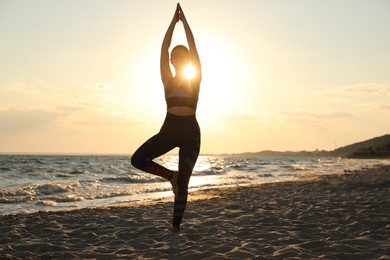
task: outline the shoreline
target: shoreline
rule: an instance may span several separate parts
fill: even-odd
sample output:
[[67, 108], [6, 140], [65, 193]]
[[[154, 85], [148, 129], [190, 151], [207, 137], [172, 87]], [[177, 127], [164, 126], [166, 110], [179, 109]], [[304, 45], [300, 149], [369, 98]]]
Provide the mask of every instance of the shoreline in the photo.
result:
[[238, 259], [243, 258], [276, 259], [289, 257], [339, 259], [339, 258], [388, 259], [390, 251], [390, 175], [390, 165], [351, 172], [337, 173], [326, 175], [304, 177], [298, 180], [203, 190], [191, 192], [180, 232], [173, 234], [170, 230], [173, 208], [172, 197], [154, 201], [125, 203], [121, 205], [73, 210], [0, 216], [0, 257], [7, 259], [38, 258], [101, 258], [132, 259], [136, 258], [161, 259]]

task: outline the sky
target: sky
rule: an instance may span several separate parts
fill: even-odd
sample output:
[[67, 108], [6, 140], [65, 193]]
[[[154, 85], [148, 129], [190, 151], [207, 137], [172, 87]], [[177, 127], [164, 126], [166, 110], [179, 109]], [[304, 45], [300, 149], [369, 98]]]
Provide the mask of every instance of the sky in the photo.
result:
[[[236, 153], [269, 150], [285, 151], [316, 150], [329, 150], [390, 133], [390, 0], [241, 0], [182, 0], [181, 4], [194, 35], [202, 66], [203, 76], [197, 114], [202, 133], [201, 153]], [[166, 107], [159, 66], [161, 44], [176, 7], [176, 1], [166, 0], [104, 0], [34, 0], [0, 0], [0, 153], [72, 153], [131, 154], [145, 141], [159, 131], [166, 113]], [[178, 23], [175, 30], [172, 45], [187, 44], [182, 24]]]

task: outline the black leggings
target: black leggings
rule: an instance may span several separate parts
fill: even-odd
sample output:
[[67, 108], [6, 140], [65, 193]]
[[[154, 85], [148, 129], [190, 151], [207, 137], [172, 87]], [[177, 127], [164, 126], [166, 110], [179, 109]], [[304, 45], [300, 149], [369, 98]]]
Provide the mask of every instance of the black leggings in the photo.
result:
[[200, 151], [200, 129], [195, 116], [178, 116], [167, 113], [164, 123], [159, 133], [152, 137], [139, 147], [132, 157], [131, 162], [133, 166], [146, 172], [160, 176], [167, 179], [171, 178], [173, 171], [161, 166], [152, 160], [168, 152], [176, 147], [179, 147], [179, 172], [178, 179], [179, 193], [175, 198], [174, 207], [173, 226], [179, 227], [186, 207], [188, 192], [188, 184], [194, 167]]

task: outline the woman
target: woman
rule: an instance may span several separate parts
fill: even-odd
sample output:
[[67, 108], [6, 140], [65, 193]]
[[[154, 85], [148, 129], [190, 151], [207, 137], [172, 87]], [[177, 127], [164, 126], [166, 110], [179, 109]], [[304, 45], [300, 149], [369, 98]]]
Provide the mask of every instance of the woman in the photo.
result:
[[[166, 33], [162, 44], [160, 66], [162, 82], [163, 82], [167, 107], [167, 114], [159, 133], [148, 140], [132, 155], [131, 162], [133, 166], [146, 172], [160, 176], [170, 181], [175, 195], [173, 223], [173, 231], [178, 231], [186, 207], [188, 192], [188, 184], [200, 150], [200, 129], [196, 117], [196, 111], [200, 86], [202, 75], [200, 62], [193, 35], [183, 12], [178, 3], [175, 13]], [[152, 161], [156, 158], [166, 153], [176, 147], [179, 147], [179, 160], [178, 171], [168, 169]], [[171, 53], [171, 57], [169, 60], [169, 48], [171, 44], [172, 37], [175, 26], [181, 20], [184, 27], [189, 49], [181, 45], [174, 47]], [[188, 79], [184, 76], [185, 68], [190, 62], [197, 72], [193, 78]], [[176, 71], [174, 77], [170, 66], [170, 61]]]

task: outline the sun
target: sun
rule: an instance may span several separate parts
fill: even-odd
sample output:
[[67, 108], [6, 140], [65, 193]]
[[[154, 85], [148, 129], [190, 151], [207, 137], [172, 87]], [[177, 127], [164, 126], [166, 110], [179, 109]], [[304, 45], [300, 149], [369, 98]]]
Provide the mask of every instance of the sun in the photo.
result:
[[184, 72], [184, 77], [188, 79], [192, 79], [195, 76], [196, 72], [195, 68], [191, 65], [193, 64], [188, 64], [184, 69], [183, 74]]

